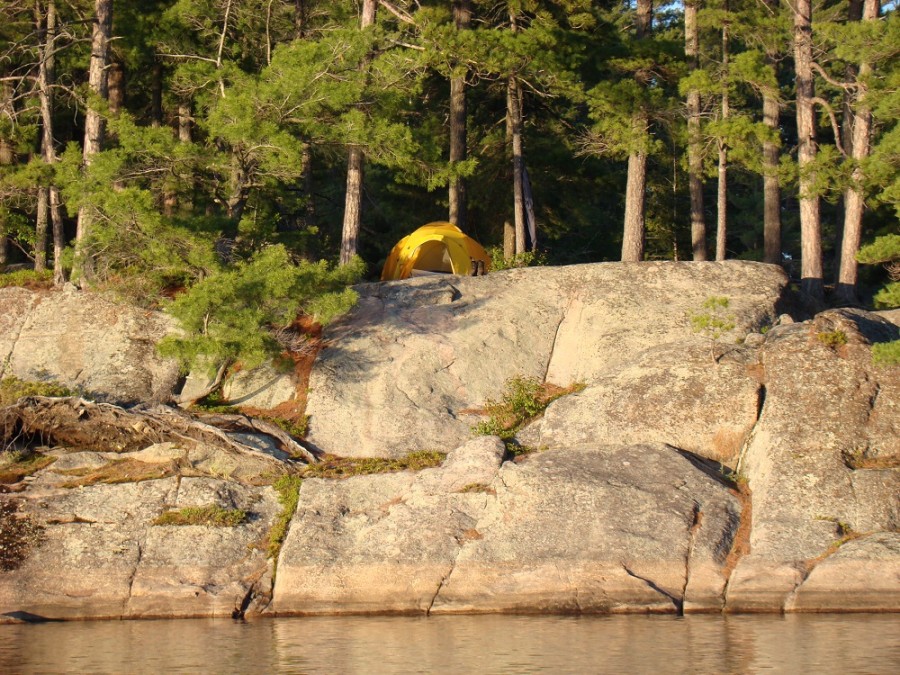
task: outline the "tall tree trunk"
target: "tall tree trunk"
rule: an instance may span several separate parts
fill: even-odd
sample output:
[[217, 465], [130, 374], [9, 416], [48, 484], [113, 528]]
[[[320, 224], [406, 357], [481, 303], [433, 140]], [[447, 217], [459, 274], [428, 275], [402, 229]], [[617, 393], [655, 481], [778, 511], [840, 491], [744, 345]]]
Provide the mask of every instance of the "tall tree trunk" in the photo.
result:
[[[362, 148], [358, 146], [352, 146], [349, 150], [344, 214], [342, 232], [340, 259], [340, 265], [348, 264], [358, 252], [358, 241], [361, 223], [361, 217], [364, 153]], [[375, 0], [363, 0], [360, 28], [364, 30], [375, 23], [377, 5]]]
[[49, 188], [45, 186], [40, 186], [37, 193], [35, 241], [34, 248], [34, 270], [41, 273], [47, 269], [47, 248], [49, 225]]
[[[779, 174], [779, 143], [768, 139], [763, 142], [764, 219], [764, 262], [772, 264], [781, 264], [781, 190]], [[763, 92], [763, 123], [777, 134], [780, 127], [779, 105], [776, 93], [766, 88]]]
[[[12, 118], [13, 111], [12, 108], [13, 92], [11, 83], [6, 80], [0, 83], [0, 116], [8, 116]], [[8, 261], [8, 256], [9, 244], [6, 232], [6, 224], [4, 221], [4, 216], [0, 213], [0, 272], [3, 271]], [[13, 164], [15, 160], [15, 153], [12, 144], [4, 137], [0, 135], [0, 166], [7, 166]]]
[[[864, 177], [861, 162], [869, 155], [871, 138], [872, 120], [872, 112], [866, 100], [865, 78], [872, 73], [872, 65], [866, 61], [859, 64], [857, 84], [856, 111], [853, 116], [851, 153], [854, 163], [851, 186], [844, 192], [844, 204], [845, 208], [839, 272], [836, 288], [836, 297], [840, 302], [852, 304], [857, 302], [856, 289], [858, 274], [856, 255], [859, 249], [862, 229], [862, 222], [865, 206], [861, 183]], [[880, 0], [865, 0], [862, 15], [863, 21], [876, 21], [880, 12]]]
[[801, 234], [801, 289], [815, 299], [824, 299], [824, 289], [820, 211], [819, 199], [815, 192], [815, 175], [811, 168], [817, 154], [816, 137], [816, 124], [813, 100], [815, 95], [812, 65], [813, 61], [812, 28], [812, 0], [797, 0], [794, 12], [793, 41], [796, 82], [796, 110], [798, 139], [799, 191]]
[[[467, 159], [467, 120], [466, 73], [450, 78], [450, 113], [449, 117], [450, 133], [450, 159], [451, 167]], [[465, 231], [467, 224], [467, 202], [466, 181], [455, 175], [450, 181], [449, 190], [449, 220]], [[452, 4], [454, 23], [457, 30], [468, 30], [471, 22], [471, 0], [454, 0]]]
[[[763, 142], [764, 241], [764, 262], [774, 264], [782, 264], [781, 219], [781, 188], [779, 175], [780, 155], [780, 143], [768, 139]], [[764, 87], [762, 91], [762, 108], [763, 122], [775, 136], [780, 135], [780, 107], [777, 88]], [[765, 55], [765, 62], [775, 73], [778, 66], [778, 52], [773, 48], [768, 48]], [[779, 0], [762, 0], [766, 7], [774, 13], [778, 10]]]
[[[54, 138], [53, 112], [54, 108], [53, 86], [55, 82], [55, 40], [57, 33], [57, 17], [55, 3], [51, 0], [42, 12], [39, 3], [36, 7], [38, 29], [44, 33], [38, 75], [38, 91], [41, 115], [42, 138], [41, 142], [43, 162], [49, 166], [55, 164], [57, 160]], [[57, 286], [65, 283], [65, 271], [62, 264], [62, 257], [65, 241], [60, 195], [58, 187], [50, 184], [44, 199], [45, 211], [43, 215], [39, 212], [38, 223], [43, 217], [46, 228], [47, 213], [52, 227], [54, 272], [54, 281]], [[46, 243], [40, 250], [45, 251]]]
[[[93, 22], [92, 43], [89, 73], [89, 86], [91, 93], [104, 99], [108, 98], [108, 81], [107, 74], [108, 56], [112, 19], [112, 0], [95, 0], [95, 13]], [[93, 160], [93, 156], [102, 150], [105, 130], [104, 120], [95, 106], [89, 104], [86, 112], [83, 157], [85, 171], [89, 168]], [[92, 215], [87, 207], [82, 206], [79, 210], [77, 223], [75, 260], [73, 272], [74, 277], [82, 278], [90, 267], [90, 262], [84, 251], [85, 240], [90, 231], [92, 223]]]
[[151, 127], [156, 128], [162, 127], [163, 122], [163, 67], [161, 61], [154, 59], [151, 80]]
[[524, 190], [523, 184], [524, 176], [524, 165], [522, 129], [522, 112], [520, 95], [521, 91], [514, 75], [508, 79], [507, 88], [507, 117], [511, 140], [511, 150], [513, 174], [513, 220], [515, 235], [515, 253], [520, 254], [526, 252], [526, 234]]
[[[192, 136], [192, 110], [191, 101], [183, 100], [179, 102], [177, 109], [177, 136], [180, 143], [191, 143], [193, 139]], [[167, 186], [163, 188], [163, 214], [169, 217], [174, 216], [179, 207], [179, 199], [173, 186]], [[189, 207], [190, 202], [182, 206]]]
[[[727, 223], [727, 185], [728, 163], [728, 150], [727, 143], [721, 138], [718, 145], [718, 167], [716, 261], [724, 261], [726, 257]], [[730, 116], [729, 98], [728, 71], [729, 67], [728, 22], [724, 21], [722, 29], [722, 59], [724, 83], [722, 94], [721, 111], [723, 121]], [[728, 8], [726, 0], [725, 6], [726, 12]]]
[[[853, 133], [854, 113], [853, 106], [855, 95], [851, 90], [845, 89], [842, 95], [840, 140], [844, 151], [848, 157], [853, 157]], [[839, 219], [836, 226], [833, 265], [833, 272], [835, 288], [840, 296], [839, 290], [842, 262], [843, 220]], [[856, 22], [862, 19], [864, 0], [849, 0], [847, 8], [847, 18], [849, 22]], [[845, 82], [855, 82], [860, 74], [858, 65], [850, 63], [845, 66], [844, 78]], [[846, 213], [846, 203], [843, 197], [838, 203], [838, 211], [842, 210]]]
[[[513, 174], [513, 223], [515, 235], [515, 254], [520, 254], [526, 252], [526, 221], [524, 191], [524, 165], [523, 126], [521, 90], [515, 73], [511, 73], [507, 80], [507, 106], [506, 123], [508, 147], [511, 155]], [[509, 10], [510, 26], [510, 31], [514, 34], [518, 32], [518, 18], [516, 9], [511, 6]]]
[[[691, 221], [691, 237], [694, 260], [702, 261], [707, 259], [706, 239], [706, 226], [704, 213], [703, 196], [701, 117], [701, 98], [699, 90], [693, 88], [687, 93], [688, 163]], [[685, 53], [690, 69], [695, 70], [699, 68], [699, 30], [697, 21], [699, 5], [699, 0], [687, 0], [684, 5], [685, 37]]]
[[[649, 115], [642, 105], [638, 103], [638, 108], [632, 116], [632, 140], [633, 148], [629, 154], [627, 175], [625, 213], [622, 252], [622, 261], [639, 261], [643, 259], [644, 251], [646, 174], [647, 170], [647, 143], [649, 131]], [[637, 40], [642, 40], [648, 37], [652, 28], [652, 0], [637, 0], [637, 7], [635, 23]]]
[[303, 192], [306, 198], [302, 220], [302, 227], [307, 228], [315, 226], [316, 220], [316, 202], [313, 187], [313, 156], [312, 143], [308, 141], [303, 141], [301, 147], [301, 181], [303, 188]]

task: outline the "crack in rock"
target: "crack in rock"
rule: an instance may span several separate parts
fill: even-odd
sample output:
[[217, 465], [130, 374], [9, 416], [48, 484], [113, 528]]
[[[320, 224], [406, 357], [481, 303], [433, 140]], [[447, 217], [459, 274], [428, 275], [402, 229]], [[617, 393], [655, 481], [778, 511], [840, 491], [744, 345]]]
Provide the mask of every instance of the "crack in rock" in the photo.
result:
[[685, 565], [684, 582], [681, 593], [681, 609], [679, 614], [683, 614], [683, 610], [691, 573], [691, 562], [697, 535], [702, 525], [703, 513], [699, 502], [694, 500], [692, 514], [692, 522], [688, 530], [688, 544], [685, 556]]
[[644, 582], [649, 587], [670, 600], [673, 604], [679, 617], [683, 615], [683, 599], [682, 599], [667, 591], [648, 578], [639, 575], [630, 569], [623, 562], [622, 567], [627, 574], [632, 577]]
[[555, 353], [560, 331], [563, 324], [569, 313], [570, 308], [575, 301], [575, 297], [570, 297], [565, 307], [563, 308], [562, 315], [559, 320], [556, 327], [551, 345], [543, 378], [545, 383], [549, 374]]
[[128, 590], [123, 602], [122, 616], [127, 616], [127, 608], [132, 598], [133, 585], [140, 566], [143, 554], [143, 548], [139, 540], [136, 542], [137, 548], [137, 560], [135, 561], [134, 568], [128, 582]]

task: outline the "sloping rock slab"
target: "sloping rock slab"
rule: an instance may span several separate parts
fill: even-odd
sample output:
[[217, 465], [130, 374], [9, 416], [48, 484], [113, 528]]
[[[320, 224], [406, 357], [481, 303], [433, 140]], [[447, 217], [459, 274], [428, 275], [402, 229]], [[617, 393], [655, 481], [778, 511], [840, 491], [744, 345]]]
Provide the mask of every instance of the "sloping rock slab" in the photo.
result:
[[329, 345], [319, 355], [311, 375], [307, 411], [311, 415], [309, 441], [329, 453], [356, 456], [399, 456], [416, 449], [452, 449], [470, 437], [470, 427], [477, 419], [465, 411], [500, 395], [508, 378], [529, 375], [564, 386], [576, 381], [590, 383], [609, 369], [628, 362], [648, 347], [678, 341], [709, 342], [708, 335], [694, 332], [690, 319], [711, 296], [728, 298], [727, 316], [734, 326], [719, 337], [730, 345], [750, 331], [772, 322], [779, 312], [787, 279], [779, 267], [730, 260], [726, 263], [614, 263], [510, 270], [481, 277], [435, 277], [361, 286], [359, 305], [346, 317], [326, 330], [324, 338]]
[[516, 437], [521, 443], [538, 447], [563, 447], [585, 443], [604, 444], [664, 443], [733, 466], [748, 435], [755, 425], [761, 401], [759, 384], [755, 375], [755, 351], [711, 341], [705, 344], [692, 341], [673, 343], [649, 349], [637, 355], [633, 362], [609, 369], [581, 392], [561, 398], [550, 405], [540, 419]]
[[[773, 329], [761, 351], [766, 401], [739, 468], [752, 490], [753, 520], [749, 555], [740, 560], [728, 585], [728, 611], [776, 611], [829, 606], [812, 589], [797, 593], [810, 571], [850, 535], [897, 531], [900, 520], [900, 473], [897, 450], [900, 400], [900, 368], [872, 366], [870, 339], [892, 339], [897, 329], [876, 315], [851, 310], [829, 310], [811, 321]], [[887, 573], [892, 562], [880, 554], [861, 566]], [[882, 611], [888, 602], [892, 611], [900, 611], [897, 594], [889, 594], [870, 607]], [[824, 585], [827, 571], [849, 555], [842, 552], [811, 580]], [[848, 604], [857, 609], [868, 604], [864, 594]], [[864, 550], [861, 544], [850, 542], [847, 551]]]
[[[233, 610], [242, 608], [256, 591], [262, 592], [259, 582], [269, 571], [263, 541], [278, 509], [276, 494], [271, 488], [252, 488], [210, 478], [172, 478], [132, 483], [87, 486], [79, 489], [37, 488], [26, 493], [22, 511], [43, 527], [37, 546], [16, 569], [0, 571], [0, 621], [23, 616], [48, 619], [215, 616], [230, 616]], [[167, 509], [214, 504], [227, 508], [243, 508], [252, 514], [247, 523], [234, 527], [180, 526], [153, 526], [152, 521]]]
[[684, 456], [667, 446], [585, 446], [537, 454], [520, 463], [506, 462], [497, 470], [503, 446], [493, 439], [478, 439], [454, 451], [442, 467], [421, 472], [350, 478], [343, 481], [306, 480], [302, 486], [299, 506], [280, 557], [272, 607], [276, 614], [509, 612], [660, 612], [720, 610], [725, 579], [724, 568], [740, 518], [740, 503], [721, 482], [701, 471]]
[[171, 395], [179, 376], [178, 364], [157, 354], [154, 344], [175, 328], [172, 320], [162, 314], [111, 301], [99, 294], [73, 291], [57, 292], [34, 292], [19, 288], [0, 289], [0, 376], [14, 375], [25, 380], [56, 381], [98, 401], [124, 404], [164, 401]]

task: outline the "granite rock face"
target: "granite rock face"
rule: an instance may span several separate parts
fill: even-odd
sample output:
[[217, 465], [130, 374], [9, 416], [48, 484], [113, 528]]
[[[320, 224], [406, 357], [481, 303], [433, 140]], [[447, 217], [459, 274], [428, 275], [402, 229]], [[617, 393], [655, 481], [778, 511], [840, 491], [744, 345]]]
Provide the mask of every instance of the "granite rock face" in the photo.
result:
[[[900, 367], [872, 365], [871, 344], [898, 339], [898, 327], [879, 315], [856, 310], [829, 310], [812, 317], [782, 315], [791, 306], [780, 269], [746, 263], [654, 263], [519, 270], [476, 278], [429, 278], [363, 287], [361, 305], [325, 336], [329, 343], [313, 370], [308, 408], [314, 444], [337, 455], [397, 457], [415, 449], [450, 451], [442, 466], [425, 470], [303, 481], [273, 579], [265, 543], [282, 507], [270, 481], [298, 467], [283, 455], [232, 455], [220, 448], [160, 443], [128, 453], [73, 452], [65, 448], [43, 449], [57, 462], [0, 489], [0, 615], [6, 619], [229, 615], [233, 610], [277, 614], [547, 612], [741, 612], [900, 611]], [[525, 375], [562, 385], [579, 380], [585, 388], [559, 399], [515, 437], [530, 453], [513, 458], [499, 438], [472, 436], [478, 406], [499, 394], [510, 377]], [[248, 521], [236, 527], [160, 526], [151, 523], [164, 509], [211, 504], [249, 511]], [[33, 314], [46, 300], [15, 288], [0, 297], [11, 311], [0, 314], [0, 347], [15, 355]], [[145, 481], [66, 487], [111, 465], [130, 468]]]
[[514, 611], [543, 612], [671, 612], [687, 607], [703, 611], [721, 610], [725, 567], [740, 520], [741, 504], [721, 481], [697, 469], [687, 458], [669, 446], [586, 446], [542, 453], [520, 463], [502, 462], [503, 446], [497, 440], [481, 439], [454, 450], [442, 467], [420, 472], [353, 478], [338, 482], [315, 480], [303, 482], [299, 507], [280, 558], [272, 610], [279, 614], [366, 612], [446, 613]]
[[[266, 559], [264, 538], [279, 507], [272, 487], [249, 487], [230, 481], [199, 477], [173, 477], [109, 485], [92, 485], [76, 488], [62, 487], [62, 475], [47, 469], [21, 498], [18, 516], [41, 524], [33, 549], [21, 564], [0, 572], [0, 617], [10, 620], [215, 616], [231, 616], [255, 595], [266, 596], [270, 565]], [[248, 521], [235, 527], [153, 525], [153, 521], [165, 511], [213, 504], [226, 509], [241, 508], [250, 514]], [[90, 463], [97, 458], [78, 458]], [[5, 519], [3, 527], [15, 526]]]
[[725, 263], [611, 263], [511, 270], [482, 277], [423, 278], [360, 287], [360, 305], [323, 334], [330, 346], [321, 352], [311, 374], [307, 411], [311, 415], [309, 440], [324, 451], [361, 456], [397, 456], [419, 449], [452, 449], [468, 439], [474, 418], [466, 412], [501, 394], [506, 381], [515, 376], [532, 376], [563, 386], [576, 382], [591, 383], [650, 348], [674, 342], [708, 343], [710, 331], [730, 343], [774, 321], [781, 309], [787, 279], [779, 267], [732, 261]]
[[71, 388], [94, 400], [116, 403], [160, 402], [169, 399], [178, 381], [179, 369], [176, 362], [158, 356], [155, 343], [174, 329], [174, 323], [165, 315], [115, 302], [98, 294], [73, 291], [57, 292], [35, 292], [21, 288], [0, 288], [0, 377], [14, 375], [24, 380], [55, 381]]

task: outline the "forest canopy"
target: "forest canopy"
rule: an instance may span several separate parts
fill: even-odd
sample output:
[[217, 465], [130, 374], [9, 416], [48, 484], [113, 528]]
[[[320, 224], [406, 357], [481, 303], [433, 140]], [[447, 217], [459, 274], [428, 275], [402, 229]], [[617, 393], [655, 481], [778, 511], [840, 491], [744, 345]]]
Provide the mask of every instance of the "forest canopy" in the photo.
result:
[[[327, 276], [359, 257], [377, 271], [396, 240], [428, 221], [449, 220], [506, 259], [540, 259], [559, 264], [613, 260], [696, 260], [738, 258], [785, 264], [809, 294], [845, 303], [867, 301], [895, 268], [900, 251], [865, 255], [896, 244], [900, 206], [900, 66], [900, 26], [893, 5], [871, 0], [687, 0], [683, 2], [557, 0], [6, 0], [0, 13], [0, 266], [23, 264], [53, 271], [55, 280], [111, 286], [150, 305], [172, 290], [197, 287], [208, 294], [216, 276], [231, 284], [266, 261], [317, 270]], [[878, 296], [887, 305], [896, 292]]]

